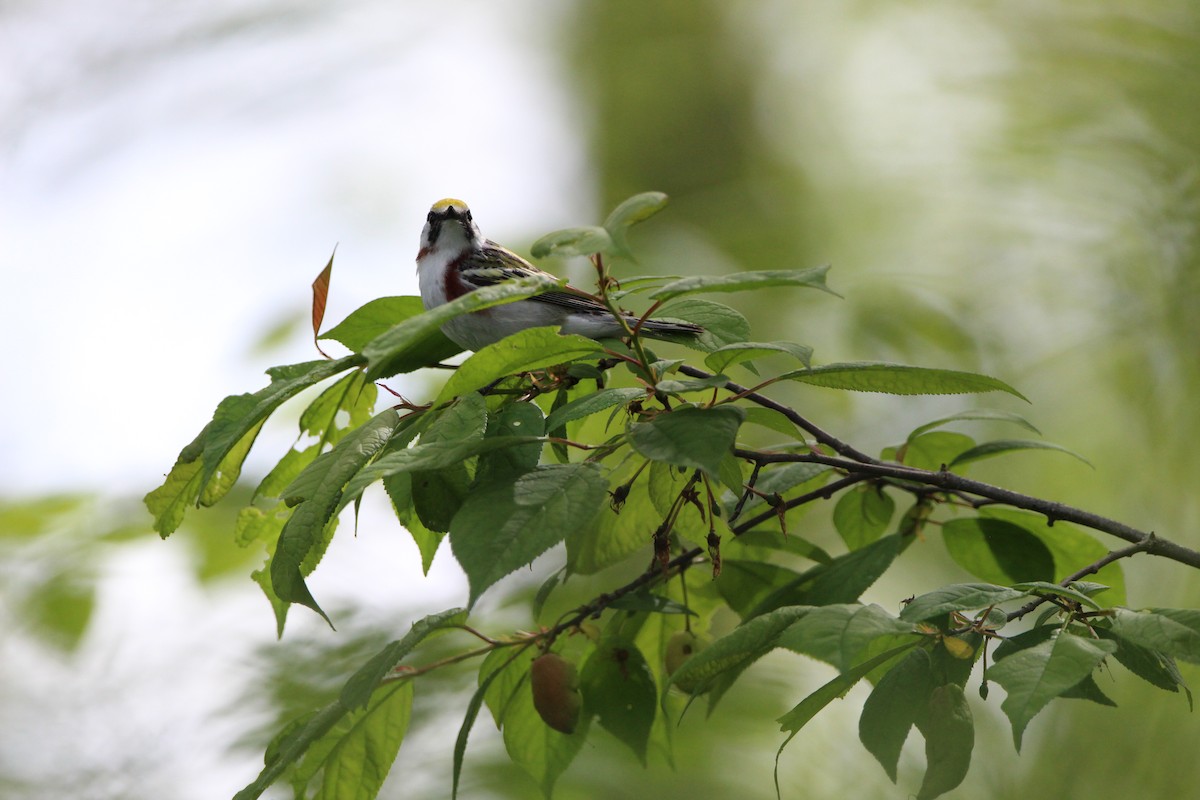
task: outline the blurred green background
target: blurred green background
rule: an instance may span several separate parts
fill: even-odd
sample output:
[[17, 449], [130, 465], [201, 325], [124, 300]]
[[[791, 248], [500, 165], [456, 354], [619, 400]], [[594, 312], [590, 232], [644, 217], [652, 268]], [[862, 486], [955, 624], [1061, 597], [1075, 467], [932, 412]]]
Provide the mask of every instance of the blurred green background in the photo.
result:
[[[381, 293], [414, 293], [410, 260], [425, 207], [441, 195], [465, 195], [488, 235], [517, 247], [558, 226], [590, 223], [635, 191], [667, 191], [670, 209], [634, 234], [640, 272], [701, 273], [834, 264], [829, 281], [846, 299], [785, 292], [734, 296], [760, 339], [810, 343], [818, 361], [878, 359], [986, 372], [1016, 385], [1034, 405], [995, 399], [851, 397], [807, 388], [775, 394], [865, 450], [879, 449], [938, 414], [995, 403], [1027, 415], [1051, 440], [1086, 455], [1095, 470], [1049, 452], [980, 464], [974, 476], [1095, 511], [1197, 548], [1200, 411], [1200, 7], [1189, 0], [1139, 2], [675, 2], [465, 3], [438, 9], [370, 2], [217, 4], [182, 16], [158, 5], [64, 2], [0, 6], [8, 56], [0, 160], [10, 335], [32, 334], [30, 366], [4, 403], [5, 493], [0, 503], [0, 790], [5, 797], [225, 797], [247, 782], [278, 718], [325, 696], [373, 646], [405, 630], [412, 619], [465, 598], [444, 552], [427, 584], [384, 515], [348, 547], [389, 540], [380, 573], [356, 581], [374, 556], [332, 549], [323, 570], [343, 557], [338, 633], [301, 621], [276, 645], [271, 614], [245, 577], [263, 558], [232, 546], [230, 512], [197, 513], [181, 538], [158, 543], [138, 502], [223, 395], [257, 388], [266, 365], [309, 358], [303, 327], [307, 284], [340, 238], [332, 318]], [[971, 775], [951, 797], [1183, 797], [1200, 784], [1195, 718], [1181, 697], [1152, 691], [1117, 670], [1105, 688], [1119, 709], [1061, 700], [1033, 722], [1019, 757], [996, 698], [974, 702], [979, 731]], [[693, 712], [678, 729], [674, 770], [660, 759], [645, 769], [599, 732], [560, 782], [557, 797], [772, 797], [777, 716], [830, 676], [815, 663], [782, 655], [757, 666], [709, 721]], [[923, 752], [910, 741], [896, 787], [857, 742], [861, 687], [807, 729], [782, 757], [784, 797], [907, 797], [918, 785]], [[384, 797], [446, 797], [451, 747], [473, 677], [467, 672], [425, 691]], [[222, 170], [221, 186], [154, 220], [113, 211], [106, 192], [145, 187], [129, 177], [182, 164]], [[483, 719], [468, 749], [465, 797], [536, 797]], [[961, 579], [932, 532], [868, 598], [887, 606], [946, 580]], [[1200, 582], [1179, 564], [1127, 562], [1131, 605], [1198, 605]], [[127, 289], [104, 300], [103, 321], [142, 323], [102, 359], [77, 356], [106, 326], [66, 305], [96, 272]], [[70, 231], [101, 219], [129, 232], [115, 244]], [[491, 607], [498, 625], [527, 626], [519, 607]], [[201, 254], [204, 266], [172, 270], [161, 254]], [[241, 194], [260, 207], [235, 216], [221, 208]], [[189, 294], [207, 291], [215, 298], [197, 322]], [[149, 253], [158, 272], [131, 271]], [[272, 173], [256, 168], [278, 149]]]

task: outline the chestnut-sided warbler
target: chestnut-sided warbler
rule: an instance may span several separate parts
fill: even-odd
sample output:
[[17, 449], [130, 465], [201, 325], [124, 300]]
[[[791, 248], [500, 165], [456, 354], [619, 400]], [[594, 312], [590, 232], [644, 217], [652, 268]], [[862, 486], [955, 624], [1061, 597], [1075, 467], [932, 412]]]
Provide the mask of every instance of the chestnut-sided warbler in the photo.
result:
[[[423, 230], [416, 262], [423, 305], [429, 310], [476, 289], [509, 279], [548, 274], [514, 253], [482, 236], [467, 205], [460, 200], [449, 198], [433, 203]], [[564, 291], [554, 290], [526, 299], [486, 309], [455, 318], [443, 325], [442, 330], [454, 342], [467, 349], [477, 350], [525, 328], [558, 325], [563, 333], [578, 334], [595, 339], [621, 336], [625, 331], [612, 313], [600, 301], [568, 286]], [[640, 331], [650, 337], [697, 335], [703, 330], [697, 325], [646, 319]], [[638, 323], [638, 317], [622, 315], [631, 329]]]

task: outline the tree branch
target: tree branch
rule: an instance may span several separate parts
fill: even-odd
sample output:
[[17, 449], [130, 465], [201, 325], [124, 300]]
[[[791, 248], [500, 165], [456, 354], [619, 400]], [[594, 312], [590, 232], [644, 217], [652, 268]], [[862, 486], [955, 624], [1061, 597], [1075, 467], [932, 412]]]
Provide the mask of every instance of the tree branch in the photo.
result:
[[932, 471], [903, 465], [880, 462], [864, 463], [853, 459], [814, 453], [788, 453], [735, 449], [736, 456], [761, 463], [805, 462], [822, 464], [843, 470], [852, 475], [890, 478], [972, 495], [1044, 515], [1051, 525], [1058, 520], [1071, 522], [1112, 535], [1133, 544], [1143, 545], [1142, 551], [1200, 569], [1200, 552], [1102, 516], [1060, 503], [1042, 499], [966, 478], [946, 470]]

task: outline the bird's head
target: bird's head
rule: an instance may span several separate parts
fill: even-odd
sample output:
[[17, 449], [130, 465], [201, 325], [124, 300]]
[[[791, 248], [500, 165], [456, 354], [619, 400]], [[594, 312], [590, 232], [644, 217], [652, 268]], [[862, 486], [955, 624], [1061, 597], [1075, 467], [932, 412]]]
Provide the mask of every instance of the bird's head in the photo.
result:
[[432, 205], [422, 232], [420, 246], [423, 253], [434, 249], [441, 250], [459, 251], [474, 247], [483, 240], [478, 228], [473, 221], [471, 211], [464, 201], [452, 198], [447, 198], [438, 201]]

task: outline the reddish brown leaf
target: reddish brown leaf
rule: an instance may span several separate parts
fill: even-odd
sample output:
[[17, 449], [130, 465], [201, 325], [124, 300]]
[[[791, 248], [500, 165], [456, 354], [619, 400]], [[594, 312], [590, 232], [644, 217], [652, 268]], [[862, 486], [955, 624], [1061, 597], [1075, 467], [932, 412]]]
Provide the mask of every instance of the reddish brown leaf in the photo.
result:
[[327, 264], [312, 284], [313, 293], [312, 312], [312, 319], [314, 338], [314, 344], [323, 357], [330, 358], [320, 347], [319, 342], [317, 341], [325, 313], [331, 277], [331, 273], [336, 246]]

